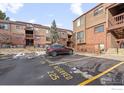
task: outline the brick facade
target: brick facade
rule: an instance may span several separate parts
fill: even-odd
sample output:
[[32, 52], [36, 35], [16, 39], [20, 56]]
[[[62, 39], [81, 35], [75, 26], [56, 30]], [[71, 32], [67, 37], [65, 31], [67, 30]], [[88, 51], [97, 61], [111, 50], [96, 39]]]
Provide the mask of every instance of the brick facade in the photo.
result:
[[[38, 24], [34, 24], [25, 22], [15, 21], [6, 21], [0, 20], [1, 27], [0, 28], [0, 46], [3, 47], [24, 47], [30, 45], [34, 46], [35, 47], [45, 47], [45, 45], [51, 44], [50, 35], [49, 29], [50, 29], [49, 27]], [[57, 29], [60, 34], [61, 32], [60, 37], [60, 41], [59, 43], [66, 45], [67, 45], [68, 36], [68, 32], [70, 32], [72, 36], [72, 32], [71, 30], [58, 28], [59, 29]], [[6, 26], [7, 24], [7, 29], [5, 28]]]
[[[73, 28], [75, 35], [76, 33], [75, 38], [76, 39], [75, 46], [76, 51], [85, 52], [90, 52], [95, 53], [103, 51], [102, 52], [108, 51], [106, 50], [110, 48], [116, 48], [121, 46], [119, 45], [118, 47], [117, 41], [120, 41], [120, 39], [115, 37], [115, 34], [113, 34], [112, 31], [117, 30], [119, 29], [117, 28], [115, 28], [110, 31], [110, 32], [108, 31], [109, 27], [109, 21], [110, 17], [114, 17], [111, 15], [115, 13], [111, 12], [115, 10], [110, 11], [110, 7], [114, 7], [118, 5], [120, 8], [122, 6], [119, 6], [121, 4], [107, 3], [103, 3], [101, 4], [100, 4], [95, 7], [82, 15], [73, 21]], [[78, 38], [78, 32], [82, 32], [84, 33], [83, 38], [79, 39]], [[123, 41], [124, 39], [124, 37], [121, 37], [121, 41]], [[100, 32], [96, 31], [99, 30]], [[124, 24], [122, 25], [123, 27], [124, 25]], [[118, 34], [116, 34], [116, 35], [120, 35]], [[83, 40], [83, 41], [80, 40], [84, 39]], [[124, 12], [123, 10], [122, 13]], [[77, 25], [80, 24], [79, 26]], [[102, 30], [104, 31], [101, 31]]]

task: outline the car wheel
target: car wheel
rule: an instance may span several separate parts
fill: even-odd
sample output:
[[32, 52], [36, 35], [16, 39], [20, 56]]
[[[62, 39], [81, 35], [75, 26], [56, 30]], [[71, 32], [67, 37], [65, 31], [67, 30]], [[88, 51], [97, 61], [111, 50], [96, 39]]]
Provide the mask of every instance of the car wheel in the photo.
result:
[[69, 50], [69, 55], [72, 55], [73, 53], [73, 51], [71, 50]]
[[57, 52], [52, 52], [52, 54], [50, 54], [54, 57], [57, 56]]

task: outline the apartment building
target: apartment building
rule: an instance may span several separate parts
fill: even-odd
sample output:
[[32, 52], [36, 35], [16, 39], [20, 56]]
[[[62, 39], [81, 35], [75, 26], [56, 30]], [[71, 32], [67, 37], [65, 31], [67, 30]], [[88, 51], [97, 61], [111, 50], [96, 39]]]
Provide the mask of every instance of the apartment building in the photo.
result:
[[73, 28], [75, 36], [75, 47], [76, 51], [85, 52], [95, 53], [98, 52], [104, 52], [108, 50], [110, 48], [124, 48], [124, 4], [122, 3], [100, 3], [102, 4], [98, 4], [98, 5], [87, 12], [83, 14], [77, 18], [73, 21]]
[[[49, 27], [48, 26], [44, 26], [39, 24], [34, 24], [25, 22], [15, 21], [8, 21], [0, 20], [0, 47], [25, 47], [29, 46], [40, 47], [45, 47], [47, 45], [51, 44]], [[72, 35], [72, 31], [67, 29], [57, 28], [58, 33], [59, 31], [59, 36], [60, 38], [59, 43], [63, 44], [67, 46], [70, 46], [71, 48], [72, 43], [72, 39], [71, 41]]]

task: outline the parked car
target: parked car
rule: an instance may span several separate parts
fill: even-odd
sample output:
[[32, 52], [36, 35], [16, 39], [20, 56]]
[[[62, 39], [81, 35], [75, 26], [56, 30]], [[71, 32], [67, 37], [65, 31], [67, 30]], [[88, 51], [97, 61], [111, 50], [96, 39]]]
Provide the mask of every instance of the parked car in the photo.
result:
[[73, 49], [72, 49], [60, 44], [54, 44], [50, 46], [46, 49], [46, 52], [47, 54], [55, 57], [56, 56], [62, 54], [68, 54], [72, 55], [73, 53]]

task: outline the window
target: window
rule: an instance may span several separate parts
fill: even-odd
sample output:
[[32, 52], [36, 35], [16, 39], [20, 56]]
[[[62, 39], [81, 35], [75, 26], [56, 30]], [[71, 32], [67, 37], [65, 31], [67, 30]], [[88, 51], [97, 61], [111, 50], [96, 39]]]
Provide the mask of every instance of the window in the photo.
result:
[[40, 33], [40, 28], [37, 27], [37, 29], [35, 26], [34, 30], [36, 33]]
[[50, 33], [49, 32], [49, 30], [46, 30], [46, 34]]
[[48, 30], [46, 30], [46, 41], [51, 41], [50, 35], [50, 31]]
[[60, 38], [67, 38], [67, 33], [65, 32], [60, 32], [60, 34], [58, 34]]
[[39, 31], [39, 28], [35, 28], [36, 31]]
[[77, 35], [77, 39], [83, 39], [84, 35], [84, 32], [78, 32]]
[[104, 25], [100, 25], [96, 27], [95, 28], [95, 32], [104, 32]]
[[16, 29], [21, 29], [21, 26], [17, 25], [16, 24]]
[[101, 8], [97, 8], [94, 12], [94, 16], [95, 16], [103, 12], [103, 7], [99, 7]]
[[79, 18], [77, 21], [77, 26], [78, 28], [81, 24], [81, 22]]
[[46, 41], [51, 41], [50, 37], [46, 37]]
[[0, 23], [0, 29], [7, 30], [8, 30], [8, 24], [6, 24]]
[[105, 47], [103, 43], [101, 43], [100, 42], [99, 47], [100, 52], [104, 51], [105, 49]]
[[78, 32], [77, 35], [77, 42], [79, 43], [83, 43], [84, 41], [84, 32], [82, 31], [83, 32]]
[[51, 48], [63, 48], [65, 46], [59, 45], [52, 45]]
[[35, 38], [40, 39], [41, 37], [41, 35], [35, 35]]

